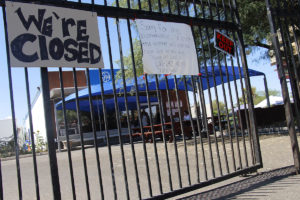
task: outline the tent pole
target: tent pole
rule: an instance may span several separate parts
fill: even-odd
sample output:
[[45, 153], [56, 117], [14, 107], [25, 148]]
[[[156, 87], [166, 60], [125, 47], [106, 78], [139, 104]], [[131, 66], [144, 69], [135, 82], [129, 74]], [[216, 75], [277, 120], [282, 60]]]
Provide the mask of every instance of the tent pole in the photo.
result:
[[270, 106], [270, 104], [269, 93], [267, 83], [266, 75], [264, 75], [264, 79], [265, 93], [267, 101], [267, 105], [269, 109]]

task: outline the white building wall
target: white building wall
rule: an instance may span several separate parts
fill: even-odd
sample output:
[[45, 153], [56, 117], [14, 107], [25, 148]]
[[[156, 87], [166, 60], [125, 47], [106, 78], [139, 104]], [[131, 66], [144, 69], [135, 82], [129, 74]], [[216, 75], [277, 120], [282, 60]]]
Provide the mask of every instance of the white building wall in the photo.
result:
[[13, 127], [12, 120], [11, 118], [7, 118], [5, 119], [1, 119], [0, 122], [0, 139], [8, 138], [13, 136]]
[[[39, 132], [39, 135], [42, 136], [45, 142], [47, 141], [46, 132], [45, 120], [44, 113], [44, 107], [42, 94], [40, 93], [36, 99], [35, 103], [32, 106], [32, 112], [33, 128], [33, 132], [35, 133]], [[27, 132], [30, 128], [29, 123], [29, 118], [28, 115], [25, 121], [25, 125]]]

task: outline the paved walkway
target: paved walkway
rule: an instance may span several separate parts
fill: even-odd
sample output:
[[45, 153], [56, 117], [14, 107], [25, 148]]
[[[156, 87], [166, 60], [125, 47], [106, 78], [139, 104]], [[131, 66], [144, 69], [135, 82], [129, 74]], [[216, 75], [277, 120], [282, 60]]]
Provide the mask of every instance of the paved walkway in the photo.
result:
[[280, 200], [291, 200], [300, 199], [300, 175], [296, 175], [293, 165], [293, 160], [288, 136], [281, 136], [261, 139], [261, 145], [264, 167], [254, 174], [249, 175], [246, 177], [238, 177], [204, 188], [177, 197], [172, 199], [184, 199], [188, 200], [197, 199], [255, 199], [267, 200], [265, 199]]
[[[258, 173], [252, 174], [247, 177], [236, 177], [177, 197], [172, 199], [186, 198], [184, 199], [296, 199], [300, 199], [299, 195], [300, 175], [292, 175], [293, 168], [287, 166], [293, 165], [293, 161], [289, 136], [261, 136], [261, 145], [264, 168], [260, 169]], [[106, 199], [112, 199], [113, 197], [111, 170], [109, 156], [107, 147], [97, 149], [100, 156], [103, 190], [99, 189], [98, 171], [96, 160], [96, 152], [94, 148], [87, 148], [85, 152], [88, 169], [89, 188], [91, 199], [100, 199], [100, 193], [102, 190]], [[19, 199], [18, 194], [16, 168], [16, 161], [7, 159], [2, 161], [2, 172], [4, 195], [4, 199], [11, 200]], [[35, 199], [35, 187], [32, 157], [22, 157], [20, 160], [20, 166], [22, 181], [23, 199], [28, 200]], [[48, 156], [47, 155], [37, 156], [40, 198], [45, 200], [52, 199], [51, 179]], [[67, 152], [57, 153], [59, 177], [61, 188], [62, 199], [72, 199], [72, 192], [68, 156]], [[72, 161], [77, 199], [87, 199], [87, 191], [85, 185], [85, 178], [84, 174], [81, 149], [70, 152], [72, 153]], [[122, 160], [119, 145], [111, 146], [112, 159], [114, 166], [114, 178], [118, 195], [118, 199], [126, 199], [126, 195], [123, 172]], [[135, 147], [137, 164], [140, 178], [139, 183], [142, 189], [142, 198], [149, 197], [142, 143], [136, 143]], [[127, 167], [128, 183], [130, 190], [131, 199], [137, 199], [136, 183], [130, 145], [124, 145], [125, 162]], [[147, 143], [146, 145], [148, 154], [149, 168], [153, 194], [158, 196], [159, 192], [157, 172], [153, 144]], [[160, 141], [157, 145], [158, 150], [163, 191], [169, 191], [167, 171], [164, 154], [164, 144]], [[174, 190], [179, 188], [176, 170], [176, 163], [173, 143], [168, 143], [169, 156], [169, 160], [171, 168], [171, 172]], [[187, 150], [190, 160], [190, 171], [195, 173], [194, 151], [193, 140], [188, 140]], [[180, 159], [181, 176], [183, 181], [182, 185], [187, 187], [187, 171], [185, 159]], [[183, 141], [177, 143], [179, 158], [185, 158], [185, 154]], [[201, 181], [205, 181], [204, 177], [203, 162], [199, 162], [200, 174]], [[229, 158], [233, 158], [230, 152], [230, 144], [226, 143], [227, 154]], [[197, 176], [192, 172], [191, 182], [195, 184]], [[204, 146], [205, 154], [208, 158], [209, 149], [206, 143]], [[217, 156], [215, 151], [213, 151], [215, 165], [217, 166]], [[211, 170], [207, 170], [209, 178], [212, 178]], [[251, 153], [247, 144], [248, 150], [246, 152]], [[201, 149], [199, 147], [198, 152], [200, 154]], [[224, 157], [221, 160], [224, 165]], [[232, 166], [229, 167], [232, 172]]]

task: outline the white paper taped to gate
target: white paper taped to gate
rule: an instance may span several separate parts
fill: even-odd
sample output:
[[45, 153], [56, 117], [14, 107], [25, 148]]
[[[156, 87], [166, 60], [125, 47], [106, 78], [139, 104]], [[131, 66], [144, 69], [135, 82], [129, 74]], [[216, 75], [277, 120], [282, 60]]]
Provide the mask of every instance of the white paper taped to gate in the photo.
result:
[[97, 14], [91, 12], [48, 6], [24, 3], [8, 2], [7, 0], [6, 7], [7, 23], [11, 65], [15, 67], [22, 67], [26, 66], [31, 67], [89, 67], [102, 68], [104, 67], [100, 44], [97, 18]]
[[137, 19], [136, 21], [138, 30], [142, 44], [143, 54], [143, 64], [144, 72], [150, 74], [163, 74], [186, 75], [198, 75], [199, 73], [197, 57], [194, 41], [191, 30], [191, 28], [189, 25], [176, 23], [155, 21], [151, 20]]

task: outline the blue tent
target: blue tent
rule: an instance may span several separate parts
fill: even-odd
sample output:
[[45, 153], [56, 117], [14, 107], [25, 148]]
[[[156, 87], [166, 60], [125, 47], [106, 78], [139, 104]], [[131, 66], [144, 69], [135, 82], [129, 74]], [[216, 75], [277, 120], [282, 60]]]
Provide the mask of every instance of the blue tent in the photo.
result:
[[[226, 83], [234, 80], [234, 77], [239, 80], [239, 71], [238, 67], [233, 67], [228, 67], [228, 75], [229, 79], [227, 79], [225, 66], [222, 66], [220, 71], [218, 66], [213, 68], [209, 66], [207, 69], [207, 74], [205, 68], [201, 68], [200, 72], [201, 74], [203, 88], [204, 90], [208, 88], [207, 83], [207, 78], [209, 81], [209, 87], [214, 87], [213, 76], [215, 74], [216, 85], [222, 84], [221, 75], [224, 83]], [[102, 76], [104, 81], [103, 85], [104, 91], [101, 91], [99, 74], [99, 70], [90, 70], [90, 74], [91, 92], [92, 96], [98, 96], [102, 94], [107, 95], [113, 95], [113, 88], [111, 74], [111, 69], [102, 69]], [[124, 93], [125, 89], [128, 93], [131, 92], [136, 92], [135, 81], [131, 79], [126, 80], [126, 89], [123, 84], [123, 80], [120, 79], [115, 81], [116, 93]], [[67, 105], [67, 109], [75, 109], [76, 107], [74, 102], [75, 98], [75, 94], [70, 94], [65, 100]], [[140, 92], [146, 91], [146, 87], [145, 80], [144, 75], [137, 77], [138, 88]], [[148, 75], [148, 86], [150, 91], [156, 91], [156, 80], [154, 75]], [[166, 90], [165, 75], [158, 75], [159, 90]], [[183, 76], [176, 76], [177, 86], [178, 84], [178, 90], [185, 90]], [[169, 75], [167, 77], [169, 89], [175, 89], [175, 76]], [[79, 99], [85, 99], [89, 97], [88, 88], [79, 91]], [[265, 73], [249, 69], [249, 76], [261, 76]], [[192, 92], [192, 87], [191, 80], [190, 76], [186, 76], [187, 82], [187, 90]], [[114, 103], [113, 99], [108, 99], [107, 107], [109, 104], [111, 108], [114, 108]], [[124, 105], [124, 97], [118, 97], [118, 104], [122, 105], [122, 102]], [[82, 101], [85, 103], [81, 103], [81, 108], [89, 106], [88, 101]], [[61, 101], [56, 105], [58, 109], [61, 109]], [[135, 105], [135, 97], [132, 97], [132, 102], [127, 101]], [[244, 78], [243, 70], [241, 69], [241, 77]], [[146, 97], [141, 97], [141, 100], [147, 101]], [[114, 76], [119, 70], [113, 70]], [[120, 106], [120, 110], [125, 109], [125, 105], [124, 107]], [[151, 101], [157, 101], [157, 99], [151, 99]]]
[[[127, 97], [127, 101], [128, 109], [131, 110], [135, 110], [137, 109], [136, 98], [135, 96], [129, 96]], [[103, 111], [102, 102], [100, 98], [98, 99], [100, 100], [93, 100], [93, 109], [97, 114], [98, 112], [102, 113]], [[113, 97], [105, 100], [106, 108], [106, 112], [111, 112], [115, 110], [114, 101]], [[90, 110], [89, 100], [85, 99], [79, 101], [79, 106], [81, 111], [85, 111], [89, 112]], [[119, 97], [117, 98], [119, 110], [121, 111], [126, 110], [125, 103], [125, 98], [123, 97]], [[76, 102], [74, 101], [69, 101], [71, 102], [66, 102], [66, 109], [69, 110], [76, 110]], [[147, 97], [145, 96], [141, 96], [139, 97], [140, 103], [147, 103]], [[150, 97], [150, 101], [152, 102], [156, 102], [158, 101], [156, 97]], [[63, 109], [62, 108], [62, 104], [60, 103], [62, 102], [58, 103], [56, 108], [59, 110]]]

